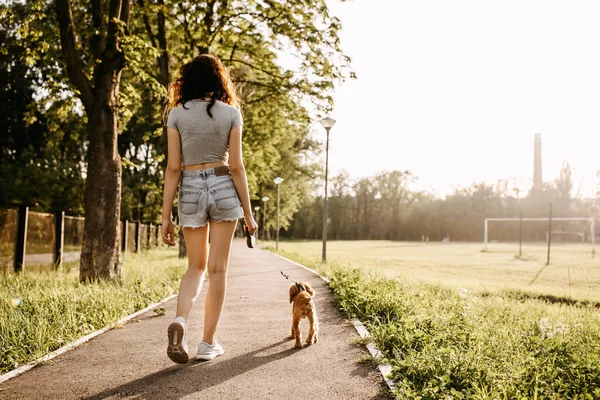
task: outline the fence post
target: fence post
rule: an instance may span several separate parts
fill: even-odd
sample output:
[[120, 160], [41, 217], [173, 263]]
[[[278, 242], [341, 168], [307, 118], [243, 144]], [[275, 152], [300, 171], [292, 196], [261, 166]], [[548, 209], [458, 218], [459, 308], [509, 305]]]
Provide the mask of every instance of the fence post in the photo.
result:
[[21, 272], [24, 268], [25, 264], [26, 244], [27, 230], [28, 214], [28, 207], [24, 205], [19, 205], [18, 210], [17, 240], [15, 248], [14, 265], [14, 272]]
[[128, 234], [128, 220], [123, 220], [122, 223], [122, 250], [123, 252], [127, 252]]
[[54, 258], [53, 262], [55, 268], [59, 268], [63, 263], [64, 251], [64, 219], [65, 215], [64, 211], [59, 211], [55, 213], [55, 235]]
[[163, 235], [159, 236], [162, 228], [161, 229], [161, 224], [157, 224], [157, 228], [155, 233], [157, 234], [155, 236], [156, 240], [156, 246], [158, 247], [160, 243], [159, 241], [159, 237], [160, 237]]
[[135, 252], [138, 253], [139, 253], [141, 249], [140, 231], [140, 222], [138, 221], [136, 221], [135, 226]]
[[147, 236], [148, 238], [148, 242], [147, 244], [149, 249], [153, 247], [153, 232], [154, 226], [151, 222], [148, 226]]
[[522, 224], [523, 214], [521, 209], [520, 213], [519, 226], [519, 257], [522, 257], [522, 249], [523, 233]]

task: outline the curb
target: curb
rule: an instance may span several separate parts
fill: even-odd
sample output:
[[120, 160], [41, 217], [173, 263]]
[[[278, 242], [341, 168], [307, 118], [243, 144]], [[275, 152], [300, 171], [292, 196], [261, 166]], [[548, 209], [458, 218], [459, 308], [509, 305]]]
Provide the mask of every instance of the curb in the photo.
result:
[[93, 332], [56, 350], [47, 354], [42, 357], [16, 369], [8, 372], [0, 376], [0, 384], [23, 373], [35, 367], [41, 363], [48, 361], [66, 352], [79, 346], [97, 336], [113, 328], [118, 325], [123, 324], [134, 318], [159, 306], [177, 296], [177, 294], [173, 294], [156, 303], [150, 305], [145, 308], [127, 316], [103, 328]]
[[[388, 363], [378, 364], [378, 368], [389, 389], [394, 392], [396, 388], [393, 380], [389, 379], [388, 376], [392, 371], [392, 366]], [[270, 253], [273, 255], [304, 269], [314, 274], [324, 281], [329, 284], [331, 280], [314, 270], [269, 250], [263, 249], [261, 249]], [[365, 326], [358, 319], [354, 318], [351, 321], [358, 334], [363, 338], [370, 338], [371, 336]], [[378, 360], [382, 360], [382, 354], [372, 341], [366, 345], [366, 346], [372, 357], [376, 358]]]

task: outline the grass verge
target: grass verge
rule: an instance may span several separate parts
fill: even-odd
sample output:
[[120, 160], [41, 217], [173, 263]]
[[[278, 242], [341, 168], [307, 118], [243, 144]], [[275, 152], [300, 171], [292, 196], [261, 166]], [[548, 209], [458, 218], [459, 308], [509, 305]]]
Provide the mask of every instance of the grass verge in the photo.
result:
[[594, 307], [584, 305], [554, 304], [543, 299], [524, 299], [499, 293], [483, 294], [470, 290], [453, 288], [384, 276], [380, 273], [364, 271], [364, 266], [353, 268], [351, 264], [340, 265], [329, 261], [327, 266], [308, 261], [297, 254], [279, 252], [283, 255], [306, 265], [329, 277], [336, 304], [350, 316], [360, 319], [371, 333], [373, 340], [393, 368], [391, 378], [396, 382], [398, 398], [430, 399], [600, 399], [600, 315]]
[[115, 322], [124, 317], [176, 292], [186, 264], [177, 258], [177, 253], [171, 249], [157, 249], [139, 254], [125, 254], [123, 265], [123, 281], [121, 285], [103, 282], [96, 284], [83, 284], [78, 282], [78, 268], [44, 273], [26, 273], [19, 275], [9, 274], [0, 277], [0, 373], [4, 373], [36, 359], [96, 330]]

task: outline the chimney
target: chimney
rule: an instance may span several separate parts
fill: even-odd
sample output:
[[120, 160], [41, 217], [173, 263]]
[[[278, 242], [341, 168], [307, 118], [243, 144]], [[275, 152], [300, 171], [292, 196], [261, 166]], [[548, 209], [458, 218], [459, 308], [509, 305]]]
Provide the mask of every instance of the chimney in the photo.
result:
[[541, 192], [543, 187], [542, 170], [542, 142], [541, 133], [536, 133], [534, 136], [534, 170], [533, 185], [532, 192]]

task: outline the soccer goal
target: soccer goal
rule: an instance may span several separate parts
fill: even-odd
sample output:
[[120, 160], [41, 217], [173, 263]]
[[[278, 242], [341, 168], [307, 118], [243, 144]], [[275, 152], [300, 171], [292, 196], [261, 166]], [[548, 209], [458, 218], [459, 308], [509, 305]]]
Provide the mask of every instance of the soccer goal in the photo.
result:
[[[586, 233], [584, 230], [580, 231], [560, 231], [546, 232], [546, 242], [550, 241], [548, 240], [556, 241], [574, 243], [585, 243]], [[551, 237], [548, 236], [551, 235]]]
[[[546, 217], [546, 218], [541, 217], [539, 218], [486, 218], [484, 221], [484, 251], [488, 251], [489, 227], [489, 223], [502, 223], [506, 222], [517, 223], [540, 222], [549, 222], [550, 218]], [[591, 244], [592, 255], [595, 255], [595, 221], [593, 217], [582, 217], [578, 218], [551, 218], [552, 222], [565, 221], [586, 221], [589, 225], [589, 237]], [[554, 236], [565, 232], [553, 231], [550, 233], [546, 232], [546, 241], [548, 241]], [[578, 231], [577, 234], [581, 238], [581, 242], [585, 242], [585, 231]], [[575, 232], [569, 232], [572, 236]]]

